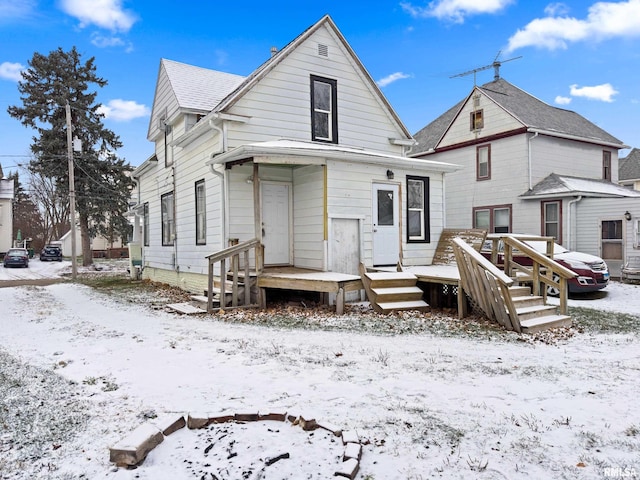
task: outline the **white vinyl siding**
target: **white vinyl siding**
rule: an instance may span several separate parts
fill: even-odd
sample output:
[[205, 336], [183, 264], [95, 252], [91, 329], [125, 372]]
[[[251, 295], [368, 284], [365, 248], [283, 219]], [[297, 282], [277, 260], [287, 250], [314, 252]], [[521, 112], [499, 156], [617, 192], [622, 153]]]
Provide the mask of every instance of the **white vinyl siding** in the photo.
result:
[[[245, 124], [229, 123], [228, 143], [230, 148], [249, 143], [272, 140], [283, 137], [306, 141], [311, 140], [310, 87], [309, 74], [337, 80], [337, 111], [340, 144], [361, 147], [401, 155], [402, 148], [389, 143], [389, 138], [401, 138], [404, 134], [394, 122], [381, 102], [363, 82], [364, 78], [354, 66], [334, 37], [328, 30], [321, 28], [279, 64], [230, 109], [229, 113], [250, 116], [252, 120]], [[317, 56], [318, 43], [328, 46], [329, 57]]]

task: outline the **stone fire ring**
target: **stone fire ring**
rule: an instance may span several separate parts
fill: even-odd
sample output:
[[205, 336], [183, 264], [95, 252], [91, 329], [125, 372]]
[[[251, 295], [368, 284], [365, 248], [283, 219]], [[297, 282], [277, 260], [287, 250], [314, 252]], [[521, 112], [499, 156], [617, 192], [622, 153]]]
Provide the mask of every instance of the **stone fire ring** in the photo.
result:
[[[204, 428], [212, 424], [220, 424], [232, 422], [249, 422], [272, 421], [288, 422], [293, 425], [299, 426], [306, 431], [312, 431], [319, 428], [329, 431], [334, 435], [341, 438], [344, 448], [342, 460], [333, 475], [347, 478], [353, 480], [357, 474], [362, 453], [362, 446], [356, 431], [345, 431], [330, 424], [285, 413], [252, 413], [246, 414], [232, 413], [213, 416], [194, 414], [189, 414], [186, 419], [181, 415], [170, 414], [163, 417], [151, 420], [141, 425], [116, 444], [110, 448], [110, 462], [114, 463], [119, 467], [129, 468], [141, 464], [149, 453], [167, 437], [176, 431], [186, 426], [190, 429], [197, 429]], [[265, 459], [265, 465], [270, 465], [284, 458], [288, 458], [288, 453], [278, 457]]]

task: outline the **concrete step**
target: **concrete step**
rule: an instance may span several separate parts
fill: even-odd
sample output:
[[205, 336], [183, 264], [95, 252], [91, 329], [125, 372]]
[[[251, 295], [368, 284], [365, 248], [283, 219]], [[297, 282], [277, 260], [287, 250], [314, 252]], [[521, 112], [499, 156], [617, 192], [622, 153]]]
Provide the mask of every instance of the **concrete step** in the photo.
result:
[[534, 333], [552, 328], [569, 327], [572, 325], [572, 321], [570, 317], [565, 315], [549, 315], [526, 320], [521, 320], [520, 324], [523, 333]]

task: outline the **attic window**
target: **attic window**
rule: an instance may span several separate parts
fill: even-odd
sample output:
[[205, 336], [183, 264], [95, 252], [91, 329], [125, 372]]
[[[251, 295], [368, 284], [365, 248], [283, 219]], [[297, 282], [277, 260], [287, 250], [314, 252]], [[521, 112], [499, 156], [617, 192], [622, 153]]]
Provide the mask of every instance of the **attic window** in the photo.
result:
[[311, 128], [312, 140], [338, 144], [337, 95], [337, 81], [333, 79], [329, 79], [312, 75], [310, 76], [311, 86]]
[[328, 57], [328, 46], [323, 44], [318, 44], [318, 54], [319, 56]]
[[482, 129], [484, 126], [483, 113], [483, 109], [478, 109], [480, 110], [475, 110], [471, 112], [470, 117], [470, 131], [474, 131]]

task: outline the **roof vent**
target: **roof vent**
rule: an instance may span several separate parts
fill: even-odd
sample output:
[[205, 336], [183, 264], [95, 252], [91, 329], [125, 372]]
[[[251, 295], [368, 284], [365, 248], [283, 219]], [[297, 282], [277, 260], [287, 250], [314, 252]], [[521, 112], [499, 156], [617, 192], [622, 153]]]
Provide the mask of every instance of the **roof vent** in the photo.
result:
[[270, 50], [271, 57], [275, 56], [276, 55], [278, 51], [277, 47], [273, 46], [272, 46]]
[[328, 57], [328, 45], [318, 44], [318, 54], [319, 56]]

